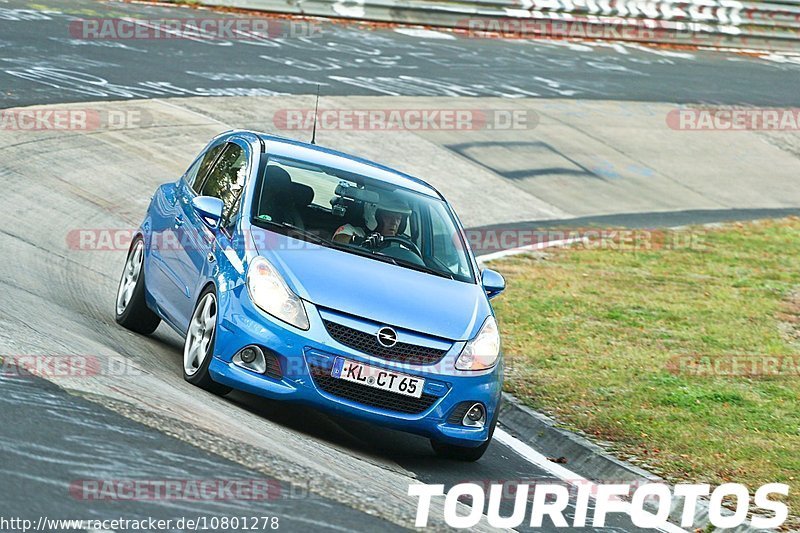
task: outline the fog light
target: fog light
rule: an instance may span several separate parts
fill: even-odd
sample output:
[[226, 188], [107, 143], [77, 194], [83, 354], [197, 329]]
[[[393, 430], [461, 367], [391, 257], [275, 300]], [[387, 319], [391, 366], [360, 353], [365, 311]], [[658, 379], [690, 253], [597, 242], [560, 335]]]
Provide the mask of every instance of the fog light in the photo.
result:
[[241, 358], [242, 362], [246, 364], [250, 364], [254, 362], [258, 355], [257, 351], [252, 347], [247, 347], [241, 351]]
[[244, 348], [234, 355], [232, 362], [238, 366], [259, 373], [265, 373], [266, 369], [266, 361], [263, 351], [258, 346], [252, 345]]
[[486, 412], [484, 406], [479, 403], [475, 403], [467, 411], [462, 421], [463, 425], [471, 427], [484, 427], [486, 420]]

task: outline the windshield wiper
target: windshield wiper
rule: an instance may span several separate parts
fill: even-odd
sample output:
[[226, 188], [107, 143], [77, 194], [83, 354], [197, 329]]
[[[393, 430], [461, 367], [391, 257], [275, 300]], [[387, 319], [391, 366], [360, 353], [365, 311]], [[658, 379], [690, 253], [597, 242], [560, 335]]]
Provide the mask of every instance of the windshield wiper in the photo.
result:
[[307, 230], [298, 227], [286, 222], [278, 222], [256, 218], [255, 220], [256, 224], [262, 224], [284, 229], [287, 235], [292, 236], [291, 233], [299, 234], [307, 240], [323, 246], [331, 246], [331, 242]]
[[334, 242], [332, 243], [339, 249], [364, 257], [376, 259], [385, 262], [391, 263], [398, 266], [397, 260], [391, 256], [387, 256], [371, 250], [367, 249], [355, 244], [345, 244]]
[[455, 278], [452, 273], [442, 271], [434, 269], [425, 265], [421, 265], [413, 262], [400, 259], [377, 252], [373, 252], [374, 255], [390, 259], [393, 264], [400, 266], [446, 278], [454, 280]]
[[330, 241], [310, 231], [306, 230], [285, 222], [280, 223], [280, 225], [288, 230], [288, 231], [297, 233], [301, 235], [318, 244], [324, 245], [326, 246], [330, 244]]
[[454, 275], [450, 273], [437, 270], [430, 267], [390, 256], [374, 250], [366, 249], [357, 245], [346, 245], [334, 242], [329, 243], [334, 247], [362, 256], [372, 258], [385, 262], [423, 272], [454, 280], [456, 279]]

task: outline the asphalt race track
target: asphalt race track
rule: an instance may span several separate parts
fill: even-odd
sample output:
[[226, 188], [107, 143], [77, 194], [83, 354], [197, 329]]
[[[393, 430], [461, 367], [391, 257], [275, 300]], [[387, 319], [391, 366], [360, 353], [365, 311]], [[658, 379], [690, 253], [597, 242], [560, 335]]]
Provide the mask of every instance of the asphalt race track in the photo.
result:
[[[142, 4], [80, 0], [71, 2], [0, 0], [0, 108], [73, 103], [73, 108], [142, 112], [146, 124], [91, 132], [0, 132], [0, 341], [0, 355], [93, 355], [107, 368], [122, 369], [88, 379], [52, 379], [0, 375], [0, 440], [2, 447], [0, 515], [56, 518], [224, 516], [279, 516], [284, 530], [392, 530], [413, 527], [417, 499], [406, 496], [407, 486], [415, 481], [453, 485], [463, 481], [546, 480], [553, 476], [498, 441], [478, 464], [461, 464], [436, 459], [426, 440], [239, 393], [217, 398], [184, 383], [180, 373], [182, 340], [164, 325], [150, 338], [132, 334], [113, 323], [113, 302], [124, 251], [88, 252], [74, 245], [73, 232], [85, 228], [135, 228], [156, 185], [175, 178], [210, 137], [228, 127], [268, 128], [277, 110], [308, 106], [317, 83], [331, 105], [372, 107], [392, 105], [524, 107], [541, 117], [537, 128], [519, 132], [478, 132], [467, 140], [458, 132], [400, 133], [388, 143], [368, 132], [321, 132], [321, 142], [394, 165], [429, 179], [452, 200], [467, 226], [519, 228], [598, 222], [619, 226], [671, 225], [787, 215], [800, 212], [800, 144], [796, 133], [663, 133], [665, 114], [677, 103], [797, 107], [800, 64], [795, 56], [754, 57], [723, 52], [659, 50], [635, 46], [466, 39], [445, 33], [324, 23], [321, 37], [225, 42], [209, 40], [129, 41], [77, 40], [68, 29], [74, 17], [172, 17], [217, 16], [213, 12]], [[277, 497], [256, 501], [181, 502], [163, 501], [96, 502], [76, 497], [73, 484], [80, 480], [131, 477], [186, 479], [269, 479], [279, 488]], [[548, 162], [558, 159], [551, 176], [530, 168], [530, 151], [545, 146]], [[627, 516], [613, 514], [604, 531], [636, 531]], [[431, 514], [431, 526], [444, 528], [440, 503]], [[286, 133], [305, 139], [305, 130]]]
[[307, 29], [308, 37], [224, 41], [220, 39], [104, 40], [81, 40], [69, 23], [77, 17], [98, 18], [121, 16], [146, 18], [216, 16], [213, 12], [118, 3], [101, 4], [86, 0], [68, 2], [38, 0], [35, 10], [24, 11], [31, 4], [22, 0], [0, 1], [2, 32], [0, 39], [2, 83], [5, 104], [16, 106], [89, 100], [189, 96], [312, 94], [317, 83], [326, 95], [489, 96], [632, 100], [661, 102], [792, 106], [797, 103], [796, 80], [800, 59], [777, 56], [757, 61], [731, 54], [654, 50], [635, 45], [592, 46], [565, 42], [528, 41], [511, 43], [496, 39], [463, 39], [442, 32], [396, 31], [341, 24], [320, 24], [319, 34]]

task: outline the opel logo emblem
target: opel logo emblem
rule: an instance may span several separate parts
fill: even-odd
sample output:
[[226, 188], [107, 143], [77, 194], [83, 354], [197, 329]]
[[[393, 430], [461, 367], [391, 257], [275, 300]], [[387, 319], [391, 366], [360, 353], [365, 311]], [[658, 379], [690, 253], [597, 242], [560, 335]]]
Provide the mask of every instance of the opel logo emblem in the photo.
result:
[[397, 342], [397, 335], [394, 329], [387, 327], [383, 327], [378, 331], [377, 336], [378, 342], [383, 346], [388, 348], [394, 346]]

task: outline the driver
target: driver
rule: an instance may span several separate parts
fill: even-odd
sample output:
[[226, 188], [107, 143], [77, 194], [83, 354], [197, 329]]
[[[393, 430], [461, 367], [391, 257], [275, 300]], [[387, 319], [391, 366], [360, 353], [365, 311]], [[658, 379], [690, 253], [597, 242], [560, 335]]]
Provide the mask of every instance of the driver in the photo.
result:
[[397, 237], [398, 231], [405, 219], [412, 213], [406, 202], [398, 199], [392, 198], [377, 207], [375, 215], [377, 226], [374, 232], [368, 235], [368, 230], [364, 228], [346, 224], [338, 228], [333, 236], [333, 241], [345, 244], [359, 243], [367, 247], [374, 248], [382, 242], [384, 237]]

